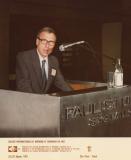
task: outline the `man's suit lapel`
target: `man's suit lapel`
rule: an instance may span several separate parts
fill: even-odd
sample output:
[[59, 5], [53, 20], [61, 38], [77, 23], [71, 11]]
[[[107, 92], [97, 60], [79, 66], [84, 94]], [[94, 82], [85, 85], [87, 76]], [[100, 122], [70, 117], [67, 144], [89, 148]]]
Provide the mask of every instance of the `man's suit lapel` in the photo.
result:
[[[32, 58], [31, 62], [32, 61], [33, 68], [36, 74], [36, 77], [38, 80], [40, 88], [42, 88], [42, 76], [40, 63], [38, 55], [36, 50], [33, 50]], [[48, 78], [45, 90], [44, 89], [44, 93], [46, 93], [50, 87], [53, 79], [54, 77], [52, 74], [52, 69], [54, 69], [53, 63], [51, 58], [50, 57], [49, 55], [48, 60], [48, 66], [49, 64], [48, 73]]]
[[38, 80], [40, 87], [42, 86], [42, 76], [40, 64], [39, 58], [37, 53], [36, 50], [33, 50], [32, 59], [33, 68], [36, 74], [36, 77]]

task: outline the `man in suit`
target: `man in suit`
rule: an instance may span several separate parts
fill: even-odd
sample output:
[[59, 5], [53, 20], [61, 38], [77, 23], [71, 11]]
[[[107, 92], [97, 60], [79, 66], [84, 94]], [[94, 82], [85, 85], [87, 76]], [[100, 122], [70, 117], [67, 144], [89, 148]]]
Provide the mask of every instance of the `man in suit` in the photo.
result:
[[49, 93], [50, 88], [54, 85], [58, 88], [63, 91], [70, 91], [72, 90], [70, 86], [66, 83], [62, 74], [59, 68], [59, 64], [57, 58], [50, 54], [52, 53], [55, 46], [56, 40], [56, 34], [54, 30], [52, 28], [48, 27], [43, 27], [38, 33], [36, 39], [36, 48], [31, 50], [25, 51], [23, 52], [18, 54], [16, 60], [16, 86], [18, 91], [42, 94]]

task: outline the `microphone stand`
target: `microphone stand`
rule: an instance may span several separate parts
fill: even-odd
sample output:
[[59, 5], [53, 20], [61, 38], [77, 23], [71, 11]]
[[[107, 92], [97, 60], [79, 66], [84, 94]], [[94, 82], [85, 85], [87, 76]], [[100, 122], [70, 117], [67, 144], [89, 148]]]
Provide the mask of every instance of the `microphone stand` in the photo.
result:
[[[99, 68], [101, 65], [100, 59], [99, 58], [97, 54], [97, 53], [89, 43], [85, 41], [85, 44], [87, 45], [81, 45], [81, 47], [87, 50], [88, 52], [89, 50], [88, 54], [89, 52], [91, 56], [96, 59], [96, 61]], [[87, 53], [87, 52], [86, 51], [86, 53]]]
[[101, 67], [101, 62], [100, 58], [99, 58], [97, 53], [93, 48], [88, 42], [84, 41], [85, 43], [80, 45], [81, 48], [82, 46], [83, 50], [84, 48], [86, 52], [85, 53], [90, 55], [95, 61], [94, 64], [97, 65], [98, 73], [100, 73], [100, 77], [102, 78], [100, 78], [103, 82], [102, 70], [100, 69]]
[[[85, 44], [87, 45], [82, 46], [81, 44], [81, 46], [88, 51], [90, 51], [87, 53], [93, 53], [91, 54], [96, 60], [97, 65], [100, 69], [100, 67], [102, 67], [100, 59], [98, 56], [98, 52], [95, 50], [94, 49], [91, 45], [92, 44], [88, 44], [90, 43], [85, 41]], [[116, 62], [116, 58], [106, 55], [107, 54], [104, 54], [100, 55], [112, 61], [112, 63], [114, 66]], [[101, 71], [99, 68], [100, 71], [101, 73]], [[103, 77], [103, 76], [102, 75], [102, 77]]]
[[[95, 51], [91, 45], [92, 44], [88, 44], [90, 43], [85, 41], [86, 45], [87, 44], [84, 48], [85, 48], [92, 53], [93, 53], [94, 58], [96, 58], [97, 60], [98, 56], [97, 57], [98, 54], [97, 53], [99, 52]], [[102, 54], [102, 56], [112, 61], [113, 61], [113, 65], [115, 65], [116, 59], [116, 58], [110, 56], [105, 54]], [[100, 59], [99, 62], [100, 64]]]

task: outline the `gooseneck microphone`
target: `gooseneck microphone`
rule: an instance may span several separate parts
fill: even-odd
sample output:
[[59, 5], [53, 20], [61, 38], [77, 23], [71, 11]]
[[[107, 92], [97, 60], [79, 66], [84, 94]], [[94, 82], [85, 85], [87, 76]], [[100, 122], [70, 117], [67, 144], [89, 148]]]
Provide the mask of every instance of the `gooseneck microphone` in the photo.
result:
[[63, 45], [65, 44], [63, 44], [59, 46], [59, 50], [61, 51], [65, 51], [67, 49], [65, 48], [73, 47], [71, 46], [82, 44], [86, 42], [84, 41], [78, 41], [73, 43], [67, 44]]

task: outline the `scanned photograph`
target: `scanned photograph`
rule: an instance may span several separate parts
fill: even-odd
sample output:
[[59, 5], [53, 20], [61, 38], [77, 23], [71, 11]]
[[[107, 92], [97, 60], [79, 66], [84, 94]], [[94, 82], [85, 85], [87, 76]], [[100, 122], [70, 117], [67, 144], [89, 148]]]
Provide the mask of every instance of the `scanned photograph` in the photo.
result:
[[[0, 138], [1, 144], [5, 144], [9, 157], [4, 158], [24, 158], [29, 159], [27, 152], [35, 152], [76, 153], [80, 153], [75, 157], [71, 157], [75, 160], [80, 159], [88, 159], [103, 160], [100, 155], [104, 146], [98, 146], [100, 140], [108, 146], [108, 140], [112, 140], [111, 146], [119, 146], [119, 142], [124, 143], [120, 150], [128, 143], [130, 147], [131, 127], [131, 65], [130, 61], [131, 57], [131, 47], [130, 43], [131, 31], [131, 2], [128, 0], [91, 0], [29, 0], [1, 0], [0, 3]], [[123, 139], [114, 144], [116, 139]], [[52, 155], [48, 160], [53, 160], [54, 156]], [[128, 150], [126, 150], [125, 156], [128, 154]], [[69, 159], [70, 157], [63, 157]], [[101, 151], [98, 151], [99, 147]]]

